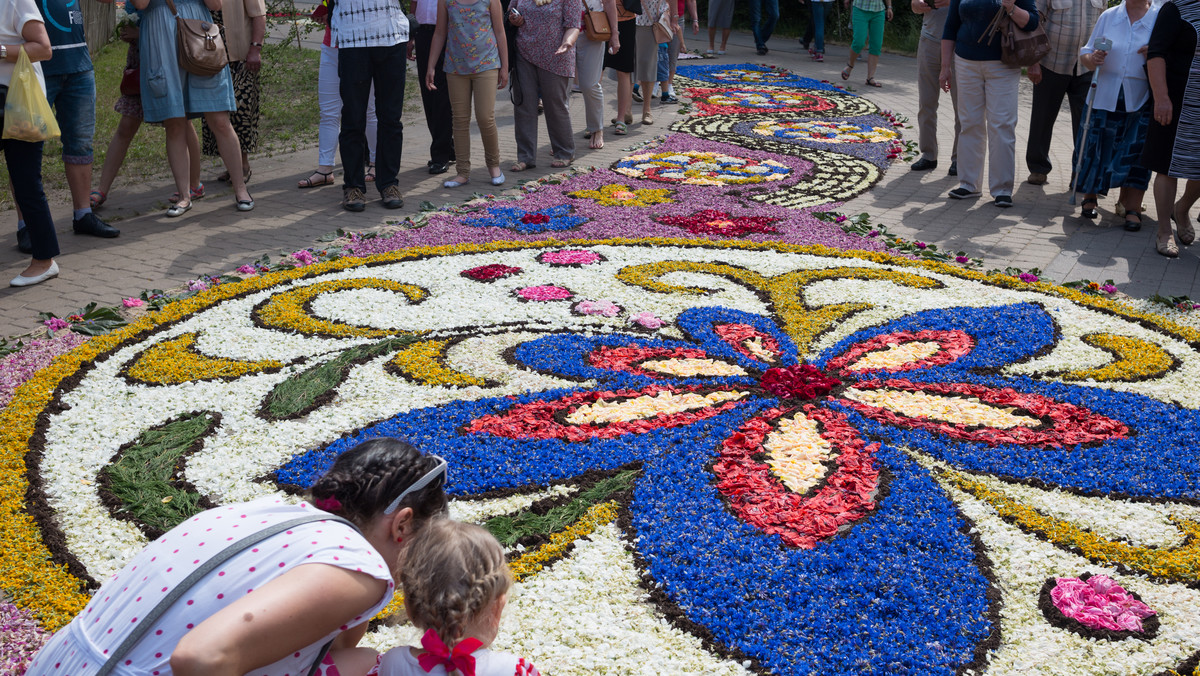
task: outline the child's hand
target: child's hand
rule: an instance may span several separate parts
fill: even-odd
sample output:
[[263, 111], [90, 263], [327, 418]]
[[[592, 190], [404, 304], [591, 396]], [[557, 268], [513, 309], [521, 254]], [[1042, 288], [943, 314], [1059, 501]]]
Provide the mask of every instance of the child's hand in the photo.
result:
[[435, 81], [435, 74], [434, 65], [432, 62], [427, 70], [425, 80], [426, 88], [429, 90], [436, 90]]
[[508, 84], [509, 75], [507, 70], [501, 67], [499, 74], [497, 90], [501, 90], [506, 88]]

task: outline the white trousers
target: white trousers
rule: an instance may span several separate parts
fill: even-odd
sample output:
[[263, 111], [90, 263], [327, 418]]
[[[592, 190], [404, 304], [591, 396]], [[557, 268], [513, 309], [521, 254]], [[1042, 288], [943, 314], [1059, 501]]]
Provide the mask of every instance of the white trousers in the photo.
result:
[[955, 55], [955, 75], [959, 93], [957, 100], [959, 121], [961, 125], [958, 150], [958, 175], [960, 186], [972, 191], [980, 191], [985, 153], [988, 157], [989, 192], [991, 196], [1012, 195], [1015, 171], [1015, 131], [1018, 115], [1018, 88], [1021, 69], [1008, 66], [999, 61], [976, 61], [964, 59]]
[[[320, 58], [318, 88], [318, 99], [320, 114], [318, 133], [318, 166], [331, 167], [336, 166], [336, 154], [338, 143], [342, 106], [339, 87], [338, 64], [338, 49], [322, 44]], [[378, 121], [375, 112], [373, 86], [368, 105], [366, 135], [369, 148], [370, 162], [375, 162]]]

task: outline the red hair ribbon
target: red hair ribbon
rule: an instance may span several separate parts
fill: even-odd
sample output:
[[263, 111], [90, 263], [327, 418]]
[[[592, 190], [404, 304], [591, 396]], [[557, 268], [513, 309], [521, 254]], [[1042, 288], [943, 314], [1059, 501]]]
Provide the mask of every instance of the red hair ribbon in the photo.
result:
[[435, 630], [431, 628], [424, 635], [420, 641], [425, 652], [418, 656], [419, 665], [429, 674], [436, 666], [443, 665], [449, 673], [457, 670], [465, 676], [475, 676], [475, 666], [476, 660], [471, 654], [483, 646], [481, 642], [474, 638], [469, 638], [462, 641], [451, 651], [440, 638]]
[[313, 504], [323, 511], [334, 512], [341, 510], [343, 506], [335, 496], [331, 496], [326, 498], [314, 499]]

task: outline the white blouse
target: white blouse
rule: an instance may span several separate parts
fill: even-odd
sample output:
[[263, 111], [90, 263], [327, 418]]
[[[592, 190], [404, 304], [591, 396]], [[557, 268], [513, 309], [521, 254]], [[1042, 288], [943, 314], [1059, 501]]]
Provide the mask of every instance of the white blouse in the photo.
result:
[[[11, 45], [19, 45], [25, 42], [22, 33], [25, 24], [33, 20], [44, 24], [44, 20], [34, 0], [1, 0], [0, 5], [0, 44]], [[0, 85], [8, 86], [15, 64], [6, 61], [0, 61]], [[43, 91], [45, 93], [45, 83], [40, 63], [34, 62], [33, 66]]]
[[[1119, 6], [1108, 9], [1100, 16], [1087, 43], [1080, 50], [1080, 56], [1093, 52], [1096, 40], [1109, 39], [1113, 44], [1096, 76], [1096, 89], [1093, 102], [1096, 109], [1112, 112], [1128, 112], [1138, 110], [1149, 98], [1148, 79], [1145, 71], [1146, 57], [1137, 50], [1147, 45], [1159, 10], [1158, 6], [1152, 6], [1141, 19], [1132, 24], [1123, 1]], [[1118, 95], [1122, 90], [1124, 94], [1125, 111], [1116, 111]]]

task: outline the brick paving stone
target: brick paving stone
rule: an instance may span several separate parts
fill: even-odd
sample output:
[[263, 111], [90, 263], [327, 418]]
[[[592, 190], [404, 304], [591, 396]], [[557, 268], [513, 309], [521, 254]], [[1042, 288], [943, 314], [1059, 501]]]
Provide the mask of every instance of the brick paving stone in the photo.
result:
[[[446, 176], [430, 176], [424, 167], [429, 138], [421, 112], [405, 113], [405, 151], [399, 176], [406, 203], [399, 211], [381, 209], [375, 189], [368, 188], [368, 209], [356, 215], [340, 209], [340, 185], [298, 191], [295, 185], [315, 164], [315, 148], [252, 158], [254, 176], [250, 188], [258, 207], [247, 215], [234, 210], [231, 189], [211, 178], [221, 169], [210, 161], [203, 171], [209, 194], [181, 219], [165, 219], [166, 198], [173, 190], [168, 177], [120, 177], [102, 214], [124, 232], [118, 240], [73, 236], [67, 204], [52, 204], [62, 249], [60, 278], [29, 289], [0, 288], [0, 335], [20, 334], [38, 327], [37, 311], [70, 312], [92, 300], [111, 305], [146, 288], [175, 288], [202, 274], [219, 274], [260, 257], [312, 246], [320, 236], [338, 229], [368, 231], [417, 212], [423, 200], [439, 205], [457, 203], [484, 189], [481, 145], [477, 139], [472, 151], [478, 183], [455, 191], [440, 187]], [[1111, 213], [1112, 198], [1101, 201], [1102, 221], [1084, 221], [1066, 198], [1071, 151], [1068, 113], [1060, 114], [1050, 157], [1055, 168], [1046, 187], [1023, 183], [1030, 86], [1022, 81], [1017, 134], [1015, 208], [1006, 211], [993, 208], [990, 198], [960, 202], [945, 199], [945, 193], [958, 184], [946, 174], [948, 156], [935, 171], [914, 173], [903, 163], [893, 164], [874, 189], [839, 208], [848, 213], [868, 212], [900, 236], [983, 257], [987, 267], [1037, 267], [1059, 281], [1114, 278], [1130, 295], [1200, 295], [1200, 245], [1182, 249], [1180, 260], [1167, 261], [1155, 252], [1152, 215], [1140, 233], [1125, 233]], [[877, 75], [884, 88], [867, 90], [858, 72], [849, 84], [860, 94], [911, 120], [903, 135], [915, 141], [917, 102], [913, 58], [884, 54]], [[654, 106], [655, 126], [632, 125], [628, 137], [607, 136], [604, 150], [590, 151], [585, 140], [576, 136], [576, 167], [605, 166], [627, 153], [627, 148], [667, 133], [669, 124], [679, 118], [677, 106]], [[771, 42], [770, 62], [812, 78], [836, 81], [847, 48], [830, 45], [825, 64], [812, 63], [794, 41], [780, 36]], [[511, 105], [503, 95], [496, 102], [503, 167], [515, 160]], [[734, 33], [722, 63], [758, 62], [749, 33]], [[540, 130], [539, 167], [521, 175], [509, 173], [505, 189], [514, 189], [522, 181], [551, 174], [545, 128]], [[0, 283], [18, 273], [28, 260], [11, 245], [0, 250]], [[943, 148], [948, 149], [953, 124], [947, 96], [939, 119]], [[577, 130], [583, 127], [582, 99], [575, 94], [570, 101]], [[606, 79], [606, 106], [615, 111], [614, 89]], [[13, 212], [0, 212], [0, 220], [15, 221]], [[317, 45], [310, 35], [305, 47]]]

